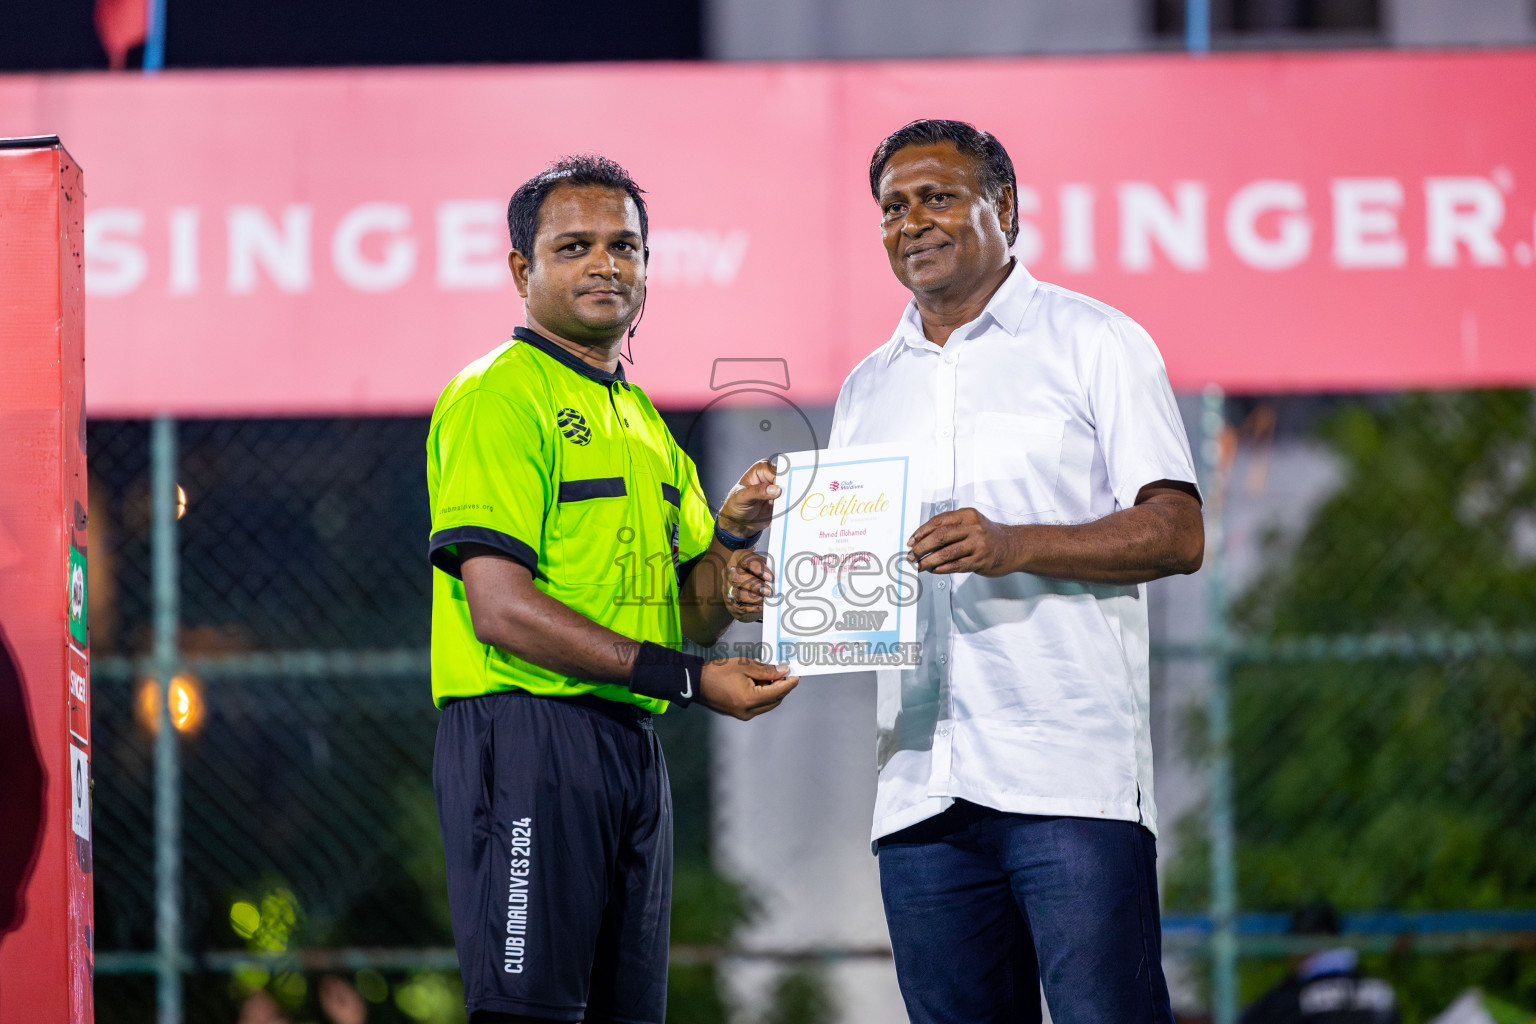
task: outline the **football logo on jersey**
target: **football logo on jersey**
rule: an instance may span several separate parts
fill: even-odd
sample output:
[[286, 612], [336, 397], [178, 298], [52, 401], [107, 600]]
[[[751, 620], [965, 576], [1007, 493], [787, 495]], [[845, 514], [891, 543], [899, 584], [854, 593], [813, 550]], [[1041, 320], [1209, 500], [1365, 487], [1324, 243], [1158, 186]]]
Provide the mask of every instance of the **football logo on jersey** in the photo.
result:
[[590, 441], [590, 431], [582, 414], [572, 408], [567, 407], [560, 410], [557, 415], [557, 423], [563, 436], [568, 440], [577, 445], [587, 445]]

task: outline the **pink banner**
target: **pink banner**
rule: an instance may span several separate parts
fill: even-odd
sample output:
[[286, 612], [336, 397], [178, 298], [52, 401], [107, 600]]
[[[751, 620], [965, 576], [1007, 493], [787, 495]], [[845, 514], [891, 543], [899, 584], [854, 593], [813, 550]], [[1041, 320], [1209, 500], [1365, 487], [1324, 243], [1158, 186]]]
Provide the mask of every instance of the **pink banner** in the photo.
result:
[[868, 154], [886, 132], [919, 115], [970, 119], [1001, 137], [1018, 167], [1025, 224], [1017, 249], [1038, 276], [1120, 307], [1151, 330], [1180, 389], [1216, 382], [1232, 390], [1368, 389], [1536, 384], [1536, 120], [1536, 53], [1326, 54], [786, 65], [642, 65], [0, 77], [0, 135], [59, 133], [90, 175], [87, 230], [88, 396], [93, 415], [424, 412], [452, 373], [505, 338], [522, 314], [504, 265], [506, 196], [557, 154], [598, 150], [626, 164], [649, 191], [653, 222], [651, 291], [633, 374], [665, 406], [699, 406], [709, 401], [714, 358], [785, 356], [798, 400], [829, 401], [853, 363], [888, 337], [906, 297], [887, 267], [866, 176]]

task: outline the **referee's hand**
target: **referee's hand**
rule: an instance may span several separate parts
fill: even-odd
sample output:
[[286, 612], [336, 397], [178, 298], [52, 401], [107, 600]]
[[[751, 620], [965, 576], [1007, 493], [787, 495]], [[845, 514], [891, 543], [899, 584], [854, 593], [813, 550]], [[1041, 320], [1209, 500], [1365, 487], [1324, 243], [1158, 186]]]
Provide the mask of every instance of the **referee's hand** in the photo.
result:
[[699, 701], [712, 710], [745, 721], [771, 710], [779, 705], [800, 680], [798, 676], [787, 676], [787, 666], [769, 665], [746, 657], [706, 662], [701, 675]]
[[719, 525], [739, 536], [749, 536], [766, 528], [772, 520], [773, 502], [780, 494], [780, 489], [776, 483], [776, 468], [771, 458], [755, 462], [743, 475], [726, 497], [719, 514]]
[[766, 597], [772, 593], [773, 574], [764, 555], [750, 549], [744, 549], [732, 553], [725, 566], [725, 602], [727, 610], [735, 620], [743, 622], [761, 621], [763, 617], [763, 604]]

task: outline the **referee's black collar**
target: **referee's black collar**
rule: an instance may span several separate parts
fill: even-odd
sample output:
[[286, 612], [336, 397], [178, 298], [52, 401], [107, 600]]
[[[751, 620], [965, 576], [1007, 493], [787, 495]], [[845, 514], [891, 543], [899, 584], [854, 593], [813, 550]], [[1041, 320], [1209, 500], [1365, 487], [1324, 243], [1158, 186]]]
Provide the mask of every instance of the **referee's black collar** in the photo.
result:
[[617, 364], [615, 372], [610, 373], [593, 366], [549, 339], [525, 327], [519, 327], [514, 329], [514, 337], [535, 347], [569, 368], [593, 380], [606, 384], [625, 381], [622, 363]]

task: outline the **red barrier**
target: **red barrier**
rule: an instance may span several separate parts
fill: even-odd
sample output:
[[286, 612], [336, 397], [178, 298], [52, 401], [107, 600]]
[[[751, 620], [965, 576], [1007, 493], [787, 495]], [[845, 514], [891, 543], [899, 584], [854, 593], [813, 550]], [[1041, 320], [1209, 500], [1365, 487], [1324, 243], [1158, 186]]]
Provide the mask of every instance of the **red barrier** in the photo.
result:
[[0, 145], [0, 415], [5, 441], [0, 444], [0, 823], [0, 1021], [90, 1022], [93, 1018], [89, 686], [86, 608], [87, 504], [85, 445], [82, 261], [82, 202], [81, 171], [56, 140], [24, 146]]
[[637, 343], [637, 376], [666, 405], [704, 405], [714, 357], [787, 356], [797, 399], [828, 401], [853, 363], [889, 336], [905, 297], [887, 269], [864, 169], [883, 134], [915, 116], [965, 117], [999, 134], [1018, 164], [1025, 219], [1019, 250], [1039, 276], [1121, 307], [1153, 331], [1177, 386], [1259, 390], [1477, 386], [1536, 382], [1536, 136], [1527, 98], [1536, 94], [1536, 52], [1357, 53], [783, 65], [630, 65], [12, 77], [0, 81], [0, 132], [65, 131], [94, 173], [87, 276], [93, 327], [91, 406], [99, 414], [425, 411], [449, 375], [505, 337], [521, 315], [505, 269], [501, 209], [512, 187], [560, 153], [597, 149], [627, 164], [651, 194], [654, 233], [651, 298]]

